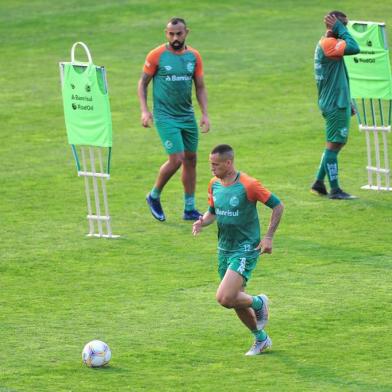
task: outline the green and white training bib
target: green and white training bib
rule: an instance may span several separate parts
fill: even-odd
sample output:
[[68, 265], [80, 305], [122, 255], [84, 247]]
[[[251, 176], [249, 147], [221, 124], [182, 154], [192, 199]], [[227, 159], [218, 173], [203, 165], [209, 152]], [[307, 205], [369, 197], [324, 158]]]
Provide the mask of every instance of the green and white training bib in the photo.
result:
[[62, 90], [64, 109], [64, 113], [68, 139], [69, 144], [80, 145], [87, 145], [103, 147], [112, 147], [112, 124], [109, 97], [108, 93], [104, 87], [103, 73], [97, 72], [97, 68], [93, 63], [89, 63], [86, 67], [71, 63], [65, 63]]

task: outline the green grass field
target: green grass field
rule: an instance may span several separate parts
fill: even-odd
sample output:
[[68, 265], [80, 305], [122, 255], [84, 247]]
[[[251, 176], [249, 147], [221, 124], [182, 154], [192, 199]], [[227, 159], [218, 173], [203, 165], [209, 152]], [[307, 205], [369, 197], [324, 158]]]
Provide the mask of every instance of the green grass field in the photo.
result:
[[[385, 0], [328, 2], [296, 1], [133, 1], [91, 1], [5, 0], [0, 2], [0, 101], [1, 134], [0, 215], [0, 391], [278, 391], [391, 391], [392, 303], [391, 194], [360, 190], [367, 180], [365, 140], [353, 120], [349, 143], [340, 156], [341, 180], [344, 189], [361, 197], [354, 202], [335, 202], [314, 197], [308, 192], [324, 145], [323, 123], [317, 107], [313, 68], [314, 47], [324, 30], [321, 18], [332, 8], [339, 8], [356, 20], [386, 21], [392, 43], [392, 3]], [[266, 292], [271, 298], [271, 320], [267, 329], [274, 343], [272, 352], [252, 359], [243, 355], [253, 340], [231, 311], [222, 308], [214, 301], [218, 278], [216, 271], [216, 228], [211, 226], [195, 239], [191, 234], [191, 224], [182, 221], [182, 188], [177, 174], [161, 196], [168, 220], [163, 224], [152, 219], [144, 200], [165, 157], [155, 131], [141, 128], [136, 87], [146, 53], [164, 41], [163, 29], [167, 20], [174, 15], [185, 17], [192, 29], [187, 43], [199, 49], [203, 57], [212, 131], [200, 138], [197, 190], [198, 208], [206, 209], [206, 190], [210, 175], [207, 156], [212, 147], [222, 142], [235, 146], [238, 168], [260, 179], [283, 200], [287, 209], [274, 243], [274, 254], [263, 257], [247, 289], [252, 293]], [[114, 234], [122, 235], [119, 240], [88, 239], [83, 179], [77, 177], [71, 151], [67, 145], [57, 62], [70, 60], [70, 48], [76, 40], [88, 43], [95, 63], [105, 65], [108, 72], [114, 132], [112, 175], [108, 188]], [[81, 352], [85, 342], [97, 338], [108, 342], [114, 355], [108, 368], [93, 370], [81, 365]], [[268, 224], [269, 209], [260, 208], [262, 225]]]

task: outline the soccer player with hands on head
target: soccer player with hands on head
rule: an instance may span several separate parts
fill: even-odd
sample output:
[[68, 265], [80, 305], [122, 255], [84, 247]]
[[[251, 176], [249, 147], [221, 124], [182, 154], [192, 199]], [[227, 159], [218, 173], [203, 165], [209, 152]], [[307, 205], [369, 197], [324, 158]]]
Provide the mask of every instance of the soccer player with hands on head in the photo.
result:
[[[348, 74], [342, 57], [359, 53], [359, 47], [346, 28], [348, 21], [347, 16], [339, 11], [332, 11], [324, 17], [326, 28], [325, 36], [321, 38], [316, 47], [314, 59], [314, 69], [318, 92], [318, 104], [326, 123], [326, 147], [322, 155], [320, 165], [316, 176], [316, 180], [311, 187], [311, 192], [320, 196], [327, 196], [331, 199], [344, 200], [356, 198], [340, 189], [338, 178], [338, 154], [347, 142], [351, 116], [356, 113], [351, 103]], [[327, 175], [331, 189], [329, 194], [323, 181]]]
[[[273, 245], [272, 240], [281, 218], [284, 207], [280, 200], [257, 180], [242, 172], [237, 171], [234, 166], [234, 152], [231, 146], [222, 144], [215, 147], [210, 153], [210, 164], [213, 175], [208, 187], [209, 203], [209, 209], [193, 225], [193, 235], [199, 234], [205, 226], [209, 225], [216, 220], [218, 228], [218, 270], [221, 280], [216, 294], [216, 298], [220, 305], [234, 310], [241, 321], [252, 333], [254, 337], [254, 344], [245, 355], [258, 355], [271, 346], [272, 342], [264, 329], [269, 317], [268, 297], [264, 294], [252, 296], [245, 292], [245, 287], [257, 263], [258, 257], [263, 253], [272, 253]], [[269, 226], [265, 236], [260, 240], [260, 225], [256, 205], [258, 201], [272, 209]]]

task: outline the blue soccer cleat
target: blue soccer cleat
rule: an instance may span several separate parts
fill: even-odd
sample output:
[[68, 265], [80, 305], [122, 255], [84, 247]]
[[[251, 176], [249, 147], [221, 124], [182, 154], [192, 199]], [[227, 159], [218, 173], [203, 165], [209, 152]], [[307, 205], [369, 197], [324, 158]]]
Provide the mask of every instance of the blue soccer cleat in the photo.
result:
[[165, 215], [162, 208], [159, 197], [158, 199], [153, 199], [149, 193], [146, 197], [146, 199], [147, 203], [154, 218], [160, 221], [165, 221]]
[[203, 214], [196, 210], [193, 210], [189, 211], [184, 211], [183, 218], [184, 220], [195, 221], [199, 219]]
[[330, 199], [341, 200], [350, 200], [357, 199], [357, 197], [349, 194], [343, 191], [342, 189], [338, 188], [330, 191], [329, 197]]

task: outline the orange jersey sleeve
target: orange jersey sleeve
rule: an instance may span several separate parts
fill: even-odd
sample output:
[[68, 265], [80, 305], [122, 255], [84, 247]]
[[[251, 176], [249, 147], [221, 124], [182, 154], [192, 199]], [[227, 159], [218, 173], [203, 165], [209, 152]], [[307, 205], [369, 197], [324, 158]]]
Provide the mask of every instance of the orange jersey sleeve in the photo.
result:
[[246, 189], [248, 200], [253, 201], [259, 201], [265, 204], [271, 196], [271, 192], [266, 188], [257, 180], [247, 175], [248, 174], [241, 173], [240, 179], [239, 179]]
[[143, 68], [143, 72], [149, 75], [154, 75], [156, 72], [161, 54], [166, 50], [166, 48], [165, 43], [149, 52], [146, 58]]
[[344, 52], [347, 44], [344, 40], [337, 39], [332, 37], [327, 37], [329, 38], [324, 38], [320, 40], [320, 45], [326, 57], [333, 59], [339, 59], [344, 56]]
[[212, 191], [212, 185], [217, 181], [217, 177], [213, 177], [210, 181], [208, 187], [208, 203], [210, 207], [214, 208], [214, 203]]
[[198, 77], [203, 76], [204, 73], [203, 68], [203, 64], [202, 59], [199, 53], [196, 49], [193, 48], [188, 46], [188, 50], [190, 50], [196, 57], [196, 63], [194, 73], [194, 77]]

